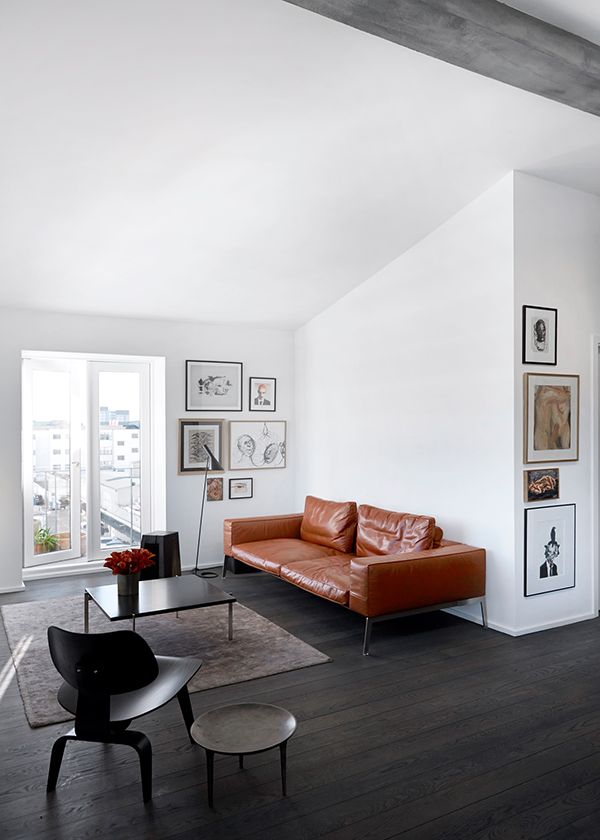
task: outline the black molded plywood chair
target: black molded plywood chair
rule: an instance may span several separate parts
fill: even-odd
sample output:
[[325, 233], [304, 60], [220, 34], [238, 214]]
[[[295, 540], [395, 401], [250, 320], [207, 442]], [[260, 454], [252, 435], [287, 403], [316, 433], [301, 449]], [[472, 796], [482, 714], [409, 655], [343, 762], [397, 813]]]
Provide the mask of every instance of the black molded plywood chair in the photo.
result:
[[48, 642], [53, 663], [65, 681], [58, 692], [58, 702], [75, 716], [75, 726], [70, 732], [58, 738], [53, 745], [46, 791], [54, 791], [67, 741], [74, 740], [129, 745], [137, 751], [140, 761], [144, 802], [151, 800], [152, 780], [152, 751], [150, 741], [143, 733], [126, 730], [133, 719], [157, 709], [177, 696], [188, 734], [194, 721], [187, 684], [201, 666], [201, 660], [189, 657], [155, 656], [145, 640], [135, 632], [129, 630], [96, 634], [73, 633], [56, 627], [48, 627]]

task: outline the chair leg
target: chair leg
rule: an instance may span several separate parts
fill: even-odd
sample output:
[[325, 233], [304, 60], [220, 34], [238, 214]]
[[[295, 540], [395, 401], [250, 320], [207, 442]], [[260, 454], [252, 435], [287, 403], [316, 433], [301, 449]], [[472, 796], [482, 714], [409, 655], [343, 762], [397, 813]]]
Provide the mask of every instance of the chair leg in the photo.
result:
[[282, 795], [285, 797], [287, 794], [287, 778], [286, 765], [287, 745], [287, 741], [280, 744], [280, 759], [281, 769], [282, 791]]
[[227, 555], [225, 555], [224, 558], [222, 574], [222, 577], [225, 579], [228, 568], [228, 559], [229, 559]]
[[58, 738], [55, 742], [52, 748], [46, 791], [51, 792], [55, 790], [62, 761], [66, 745], [68, 740], [76, 740], [72, 737], [66, 735]]
[[210, 808], [213, 808], [214, 771], [214, 752], [213, 752], [205, 748], [207, 764], [207, 775], [208, 797], [208, 803]]
[[482, 620], [482, 626], [487, 629], [487, 610], [486, 605], [485, 598], [480, 601], [480, 605]]
[[194, 721], [194, 717], [188, 689], [186, 684], [177, 694], [177, 697], [191, 744], [195, 743], [190, 731]]
[[152, 797], [152, 749], [151, 744], [147, 736], [140, 732], [132, 731], [127, 731], [118, 734], [110, 739], [110, 743], [118, 743], [128, 745], [134, 748], [139, 756], [142, 785], [143, 800], [145, 803], [150, 801]]

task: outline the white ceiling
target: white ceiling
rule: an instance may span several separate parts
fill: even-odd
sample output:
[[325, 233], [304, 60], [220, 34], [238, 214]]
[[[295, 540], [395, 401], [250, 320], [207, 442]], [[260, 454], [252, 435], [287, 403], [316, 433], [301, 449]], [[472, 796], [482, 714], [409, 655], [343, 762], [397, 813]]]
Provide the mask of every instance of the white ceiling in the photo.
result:
[[103, 314], [271, 324], [288, 327], [303, 323], [396, 257], [512, 169], [532, 171], [600, 193], [600, 119], [445, 64], [275, 0], [127, 0], [30, 2], [3, 0], [0, 31], [0, 305]]
[[508, 5], [600, 45], [600, 0], [500, 0]]

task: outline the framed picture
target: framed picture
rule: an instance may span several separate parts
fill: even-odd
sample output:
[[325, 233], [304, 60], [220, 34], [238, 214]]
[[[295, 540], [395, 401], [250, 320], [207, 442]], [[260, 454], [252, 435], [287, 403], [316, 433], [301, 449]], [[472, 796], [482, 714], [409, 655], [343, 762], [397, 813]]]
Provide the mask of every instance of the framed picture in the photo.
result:
[[522, 364], [534, 364], [557, 365], [557, 309], [542, 307], [536, 307], [523, 305], [523, 314]]
[[229, 499], [247, 499], [253, 497], [253, 478], [229, 478]]
[[230, 470], [285, 468], [286, 464], [286, 421], [268, 421], [230, 421]]
[[243, 366], [241, 362], [231, 362], [186, 360], [186, 411], [242, 411], [242, 382]]
[[527, 503], [559, 499], [559, 468], [543, 468], [545, 469], [524, 470], [524, 501]]
[[525, 579], [524, 594], [526, 597], [575, 587], [575, 504], [527, 508], [525, 512]]
[[578, 432], [579, 428], [579, 375], [543, 374], [526, 373], [524, 377], [525, 391], [524, 395], [525, 413], [524, 463], [536, 463], [554, 461], [577, 461], [579, 456]]
[[223, 501], [223, 478], [219, 477], [212, 477], [207, 479], [206, 494], [207, 501]]
[[222, 464], [224, 420], [179, 419], [179, 459], [178, 474], [196, 474], [204, 471], [206, 467], [206, 454], [203, 448], [203, 444], [207, 445]]
[[263, 411], [274, 412], [276, 409], [276, 379], [263, 377], [250, 377], [249, 382], [249, 411]]

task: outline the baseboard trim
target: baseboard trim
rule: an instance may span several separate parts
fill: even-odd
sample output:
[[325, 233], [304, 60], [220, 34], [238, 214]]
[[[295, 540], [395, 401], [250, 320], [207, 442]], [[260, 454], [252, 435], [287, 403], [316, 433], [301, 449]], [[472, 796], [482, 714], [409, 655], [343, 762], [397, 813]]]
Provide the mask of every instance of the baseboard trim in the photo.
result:
[[97, 560], [75, 563], [67, 563], [24, 568], [23, 571], [23, 581], [31, 581], [39, 579], [95, 573], [105, 572], [109, 571], [104, 566], [104, 560]]
[[[488, 629], [492, 629], [514, 637], [522, 636], [555, 628], [598, 618], [598, 613], [592, 612], [577, 615], [558, 620], [547, 622], [542, 624], [532, 625], [522, 628], [509, 627], [489, 620], [487, 624]], [[450, 608], [445, 611], [458, 617], [472, 622], [481, 625], [481, 620], [478, 615], [474, 615], [461, 608]]]
[[0, 588], [0, 594], [6, 594], [20, 591], [24, 589], [25, 587], [24, 583], [20, 583], [22, 584], [15, 587], [8, 587]]

